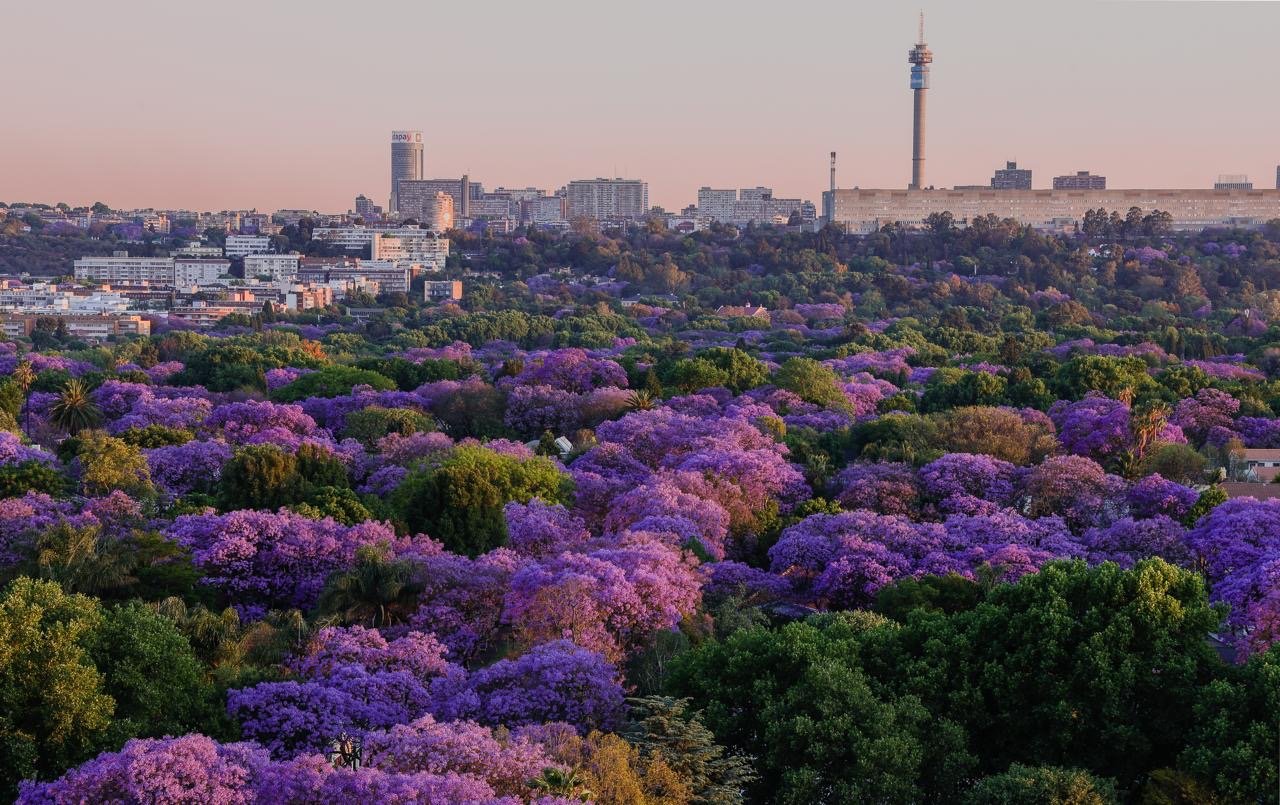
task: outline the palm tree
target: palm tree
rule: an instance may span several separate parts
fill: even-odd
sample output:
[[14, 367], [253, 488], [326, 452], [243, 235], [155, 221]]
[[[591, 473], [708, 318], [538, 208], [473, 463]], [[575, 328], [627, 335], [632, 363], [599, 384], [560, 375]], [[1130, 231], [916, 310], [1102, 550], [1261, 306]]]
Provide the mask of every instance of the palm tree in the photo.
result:
[[338, 572], [329, 578], [317, 604], [317, 610], [322, 615], [345, 624], [367, 623], [374, 628], [392, 625], [399, 619], [401, 614], [414, 606], [421, 586], [414, 578], [414, 567], [410, 562], [389, 560], [384, 549], [375, 546], [364, 546], [358, 550], [355, 565], [351, 570]]
[[78, 379], [70, 379], [50, 410], [51, 422], [74, 436], [84, 430], [92, 428], [101, 421], [101, 412], [91, 398], [83, 382]]
[[646, 389], [641, 389], [628, 393], [625, 404], [628, 411], [646, 411], [654, 409], [657, 405], [658, 401], [656, 395]]
[[40, 535], [35, 545], [34, 570], [38, 577], [58, 582], [66, 592], [101, 596], [105, 594], [122, 591], [137, 581], [133, 573], [137, 564], [134, 546], [123, 540], [102, 537], [100, 525], [76, 527], [64, 521]]
[[29, 392], [37, 376], [30, 361], [22, 360], [16, 366], [12, 376], [14, 381], [22, 393], [24, 418], [23, 428], [24, 436], [29, 430], [29, 417], [30, 413], [29, 402]]
[[595, 793], [588, 788], [585, 782], [576, 769], [562, 771], [553, 767], [547, 767], [540, 776], [529, 781], [529, 786], [539, 793], [554, 797], [581, 800], [585, 802], [595, 798]]

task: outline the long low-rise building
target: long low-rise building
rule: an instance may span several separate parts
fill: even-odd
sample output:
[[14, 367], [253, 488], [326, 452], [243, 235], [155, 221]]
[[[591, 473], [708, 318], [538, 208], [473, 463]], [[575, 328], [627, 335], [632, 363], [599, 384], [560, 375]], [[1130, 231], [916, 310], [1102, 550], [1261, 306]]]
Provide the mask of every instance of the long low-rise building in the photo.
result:
[[1173, 229], [1194, 230], [1222, 226], [1257, 227], [1280, 217], [1280, 190], [1140, 189], [1084, 190], [947, 190], [838, 189], [824, 192], [824, 209], [831, 210], [831, 220], [851, 232], [871, 232], [886, 224], [901, 222], [908, 226], [920, 226], [931, 214], [949, 212], [959, 225], [990, 214], [1042, 228], [1057, 228], [1082, 220], [1086, 212], [1100, 208], [1124, 214], [1135, 206], [1147, 214], [1157, 210], [1171, 214]]
[[[92, 341], [101, 341], [113, 336], [129, 335], [150, 336], [150, 321], [138, 315], [57, 315], [58, 320], [64, 323], [68, 334], [74, 337]], [[8, 337], [29, 337], [35, 329], [39, 319], [49, 317], [33, 314], [11, 313], [0, 313], [0, 330]]]
[[101, 256], [84, 257], [73, 261], [75, 280], [112, 283], [129, 282], [148, 282], [172, 285], [174, 281], [175, 263], [173, 257], [131, 257], [124, 253], [118, 252], [111, 257]]

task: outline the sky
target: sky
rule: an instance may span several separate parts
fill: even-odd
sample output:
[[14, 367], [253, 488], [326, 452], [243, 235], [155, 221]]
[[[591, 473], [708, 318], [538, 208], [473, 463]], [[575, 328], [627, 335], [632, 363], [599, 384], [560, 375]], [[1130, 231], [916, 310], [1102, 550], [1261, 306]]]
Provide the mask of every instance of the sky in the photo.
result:
[[[818, 200], [828, 181], [828, 152], [837, 150], [839, 187], [905, 187], [910, 178], [912, 104], [906, 55], [916, 38], [918, 5], [897, 2], [706, 0], [484, 2], [281, 0], [63, 0], [7, 4], [0, 26], [0, 200], [210, 210], [237, 208], [348, 210], [359, 193], [387, 202], [391, 129], [423, 130], [428, 178], [468, 175], [488, 188], [537, 186], [552, 191], [575, 177], [620, 176], [648, 180], [651, 202], [673, 210], [696, 201], [697, 187], [774, 187], [776, 196]], [[1106, 175], [1110, 187], [1208, 187], [1222, 173], [1247, 173], [1258, 187], [1274, 187], [1280, 133], [1280, 2], [936, 2], [922, 5], [934, 60], [928, 101], [927, 184], [982, 184], [1009, 159], [1033, 170], [1035, 187], [1049, 187], [1053, 175], [1083, 170]]]

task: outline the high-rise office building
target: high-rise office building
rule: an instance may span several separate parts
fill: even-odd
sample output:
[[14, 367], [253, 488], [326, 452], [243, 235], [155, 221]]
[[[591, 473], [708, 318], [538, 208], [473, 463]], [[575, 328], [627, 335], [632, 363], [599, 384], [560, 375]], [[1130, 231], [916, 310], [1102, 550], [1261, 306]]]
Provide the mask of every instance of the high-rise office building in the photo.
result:
[[910, 72], [910, 83], [914, 98], [913, 121], [913, 149], [911, 190], [924, 188], [925, 162], [925, 94], [929, 87], [930, 66], [934, 56], [924, 41], [923, 11], [920, 15], [918, 43], [909, 51], [908, 61], [912, 66]]
[[1016, 162], [1006, 162], [1006, 168], [996, 170], [990, 184], [991, 189], [1014, 190], [1030, 190], [1032, 186], [1032, 171], [1028, 169], [1019, 169]]
[[584, 218], [599, 220], [642, 220], [649, 209], [647, 183], [639, 180], [616, 178], [612, 179], [598, 178], [589, 180], [576, 180], [569, 182], [566, 188], [566, 211], [569, 219]]
[[1246, 174], [1221, 174], [1218, 178], [1214, 185], [1214, 190], [1253, 190], [1253, 185]]
[[1104, 176], [1093, 175], [1086, 171], [1078, 171], [1076, 174], [1057, 176], [1053, 179], [1053, 189], [1058, 190], [1106, 190], [1106, 180]]
[[401, 181], [422, 179], [424, 175], [424, 149], [421, 131], [392, 131], [391, 148], [391, 189], [389, 210], [395, 212], [399, 210], [398, 186]]

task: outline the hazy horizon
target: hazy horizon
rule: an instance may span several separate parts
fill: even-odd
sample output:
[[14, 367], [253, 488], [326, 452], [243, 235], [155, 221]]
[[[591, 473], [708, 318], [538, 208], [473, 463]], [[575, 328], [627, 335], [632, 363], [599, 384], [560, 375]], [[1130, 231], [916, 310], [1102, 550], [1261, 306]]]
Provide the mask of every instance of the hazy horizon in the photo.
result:
[[[583, 1], [469, 8], [375, 1], [359, 7], [330, 4], [222, 2], [217, 16], [152, 0], [109, 3], [70, 2], [10, 8], [0, 38], [0, 64], [6, 76], [0, 200], [140, 207], [347, 210], [359, 192], [386, 204], [391, 129], [424, 131], [427, 177], [469, 175], [486, 186], [558, 188], [570, 179], [617, 175], [649, 181], [651, 203], [675, 209], [696, 201], [697, 187], [772, 186], [778, 195], [818, 200], [827, 183], [828, 151], [838, 151], [840, 187], [905, 187], [910, 177], [911, 100], [906, 53], [915, 39], [917, 6], [890, 2], [796, 4], [781, 15], [774, 4], [656, 2], [620, 9]], [[1280, 5], [1272, 3], [1085, 3], [1070, 7], [1033, 3], [926, 4], [926, 39], [935, 55], [929, 97], [927, 182], [939, 186], [983, 183], [1009, 159], [1034, 171], [1035, 187], [1049, 187], [1052, 176], [1086, 169], [1108, 177], [1109, 187], [1209, 187], [1218, 174], [1247, 173], [1258, 188], [1273, 188], [1280, 151], [1272, 42], [1280, 31]]]

